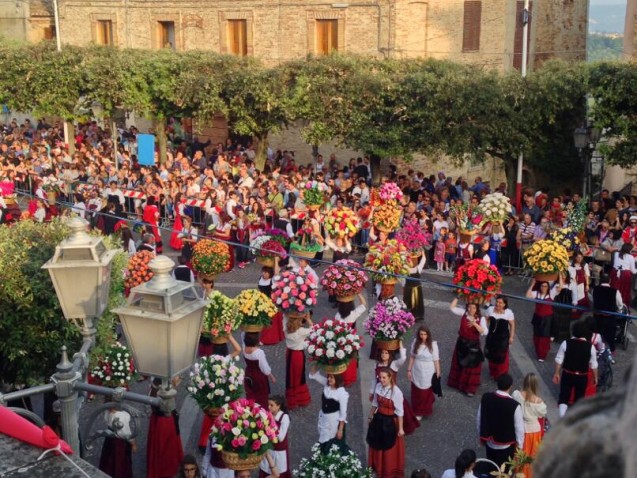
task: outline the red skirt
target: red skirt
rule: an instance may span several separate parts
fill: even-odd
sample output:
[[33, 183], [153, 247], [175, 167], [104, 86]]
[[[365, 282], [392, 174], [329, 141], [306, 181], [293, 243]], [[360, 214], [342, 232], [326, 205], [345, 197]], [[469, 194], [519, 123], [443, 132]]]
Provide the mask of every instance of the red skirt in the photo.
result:
[[[597, 391], [597, 387], [593, 380], [594, 376], [592, 369], [589, 368], [587, 378], [587, 384], [584, 397], [588, 397], [596, 395]], [[575, 400], [574, 399], [575, 391], [573, 388], [569, 401], [569, 405], [573, 404]]]
[[247, 400], [248, 399], [253, 400], [267, 410], [270, 391], [268, 377], [261, 372], [260, 370], [255, 373], [250, 373], [250, 371], [246, 370], [244, 387]]
[[495, 379], [496, 379], [502, 375], [508, 373], [509, 369], [509, 354], [507, 350], [505, 360], [501, 363], [495, 363], [491, 361], [488, 362], [490, 376]]
[[617, 270], [613, 268], [611, 271], [611, 275], [610, 286], [617, 289], [620, 293], [624, 304], [629, 305], [631, 304], [631, 300], [632, 274], [629, 270], [621, 270], [619, 277], [617, 277]]
[[447, 383], [448, 387], [456, 388], [462, 392], [475, 394], [481, 382], [481, 371], [482, 365], [481, 362], [478, 366], [469, 368], [469, 367], [464, 368], [459, 365], [457, 357], [457, 350], [454, 350], [450, 371]]
[[175, 420], [174, 416], [161, 416], [154, 413], [150, 417], [149, 423], [147, 445], [147, 478], [173, 478], [179, 470], [179, 467], [184, 455], [181, 439], [177, 432]]
[[308, 386], [306, 382], [305, 371], [305, 356], [303, 350], [294, 350], [286, 349], [286, 400], [288, 409], [292, 409], [309, 405], [311, 401], [311, 397]]
[[199, 340], [198, 346], [197, 357], [202, 357], [209, 356], [213, 354], [213, 344], [209, 338], [202, 335]]
[[286, 338], [285, 337], [283, 327], [283, 315], [281, 312], [277, 312], [273, 318], [270, 326], [263, 329], [260, 336], [260, 340], [263, 345], [276, 345]]
[[198, 447], [206, 447], [210, 436], [212, 426], [215, 420], [206, 413], [204, 413], [198, 443]]
[[433, 407], [435, 400], [435, 396], [432, 388], [422, 389], [418, 388], [415, 384], [411, 383], [411, 402], [413, 407], [413, 411], [416, 416], [430, 416], [433, 412]]
[[113, 437], [106, 437], [103, 444], [99, 465], [99, 469], [113, 478], [133, 478], [131, 446], [127, 441]]
[[376, 450], [370, 447], [368, 457], [368, 466], [372, 468], [376, 473], [376, 478], [403, 478], [405, 470], [405, 452], [404, 437], [397, 437], [394, 446], [387, 450]]
[[403, 428], [406, 435], [411, 435], [416, 429], [420, 427], [420, 423], [414, 411], [408, 401], [404, 398], [403, 405], [404, 414], [403, 419]]
[[177, 212], [175, 215], [175, 219], [170, 238], [169, 243], [170, 247], [175, 250], [181, 250], [183, 246], [183, 242], [181, 238], [178, 237], [181, 231], [182, 227], [182, 222], [181, 217]]
[[537, 359], [545, 360], [551, 348], [551, 344], [550, 337], [542, 337], [534, 335], [533, 337], [533, 341], [536, 353]]
[[352, 358], [350, 361], [346, 371], [342, 374], [344, 386], [349, 386], [355, 383], [357, 379], [358, 362], [358, 358]]

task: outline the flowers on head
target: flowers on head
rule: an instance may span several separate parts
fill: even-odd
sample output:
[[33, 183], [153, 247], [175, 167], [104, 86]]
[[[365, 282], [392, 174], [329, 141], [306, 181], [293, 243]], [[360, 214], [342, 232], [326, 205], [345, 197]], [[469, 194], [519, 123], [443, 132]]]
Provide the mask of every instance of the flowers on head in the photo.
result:
[[264, 234], [257, 237], [251, 242], [250, 247], [254, 255], [258, 257], [278, 257], [282, 259], [287, 258], [287, 253], [284, 247], [279, 240], [272, 239], [272, 236]]
[[397, 308], [395, 303], [378, 302], [370, 312], [368, 318], [364, 324], [365, 329], [368, 334], [377, 340], [391, 340], [400, 339], [415, 323], [414, 315], [402, 308]]
[[211, 431], [218, 450], [237, 453], [242, 459], [254, 454], [261, 455], [272, 448], [277, 443], [278, 427], [274, 418], [269, 411], [263, 408], [252, 400], [240, 398], [224, 405], [221, 414], [216, 418]]
[[319, 443], [312, 446], [312, 454], [310, 458], [302, 458], [298, 470], [294, 470], [293, 476], [300, 478], [331, 477], [329, 478], [344, 477], [372, 478], [372, 472], [371, 468], [364, 468], [358, 456], [352, 450], [341, 450], [338, 446], [333, 444], [330, 448], [327, 453], [323, 452]]
[[242, 291], [234, 299], [237, 305], [239, 317], [242, 325], [258, 325], [269, 326], [273, 317], [278, 312], [272, 300], [268, 296], [256, 289], [248, 289]]
[[396, 230], [400, 225], [401, 210], [395, 201], [390, 201], [374, 207], [372, 218], [372, 223], [377, 229], [389, 232]]
[[98, 358], [97, 364], [92, 369], [90, 374], [93, 383], [113, 388], [118, 387], [127, 387], [130, 382], [136, 377], [136, 373], [132, 356], [126, 347], [118, 342], [114, 342], [106, 351], [103, 355]]
[[280, 243], [284, 248], [289, 244], [290, 240], [286, 232], [280, 229], [276, 228], [266, 228], [263, 233], [265, 235], [270, 236], [270, 239]]
[[578, 233], [583, 231], [585, 224], [587, 212], [587, 206], [588, 202], [584, 197], [574, 205], [571, 201], [567, 206], [566, 209], [567, 212], [566, 223], [574, 232]]
[[502, 222], [507, 219], [512, 210], [512, 206], [508, 197], [499, 192], [492, 193], [485, 196], [480, 203], [480, 209], [483, 211], [486, 221], [497, 222]]
[[467, 231], [467, 232], [481, 229], [482, 225], [486, 222], [485, 214], [479, 206], [468, 205], [460, 203], [462, 204], [457, 204], [451, 207], [450, 216], [455, 221], [460, 232]]
[[230, 250], [227, 244], [217, 241], [209, 239], [202, 239], [197, 242], [193, 248], [192, 262], [193, 268], [197, 273], [208, 275], [215, 275], [225, 271], [229, 265], [230, 255]]
[[525, 253], [524, 258], [527, 266], [534, 274], [551, 274], [563, 272], [567, 270], [569, 266], [569, 259], [567, 249], [553, 240], [541, 240], [532, 244]]
[[136, 253], [129, 259], [127, 267], [124, 274], [125, 278], [124, 286], [130, 289], [149, 281], [153, 276], [154, 274], [149, 266], [150, 261], [154, 258], [154, 254], [149, 251], [141, 251]]
[[324, 183], [316, 181], [308, 181], [300, 186], [300, 190], [303, 201], [306, 206], [322, 206], [325, 201], [325, 194], [328, 190], [328, 186]]
[[474, 259], [466, 262], [458, 268], [453, 279], [453, 283], [460, 287], [457, 291], [459, 295], [467, 299], [467, 303], [482, 302], [488, 300], [495, 295], [499, 293], [502, 285], [502, 278], [496, 267], [488, 263], [481, 259]]
[[360, 264], [354, 261], [347, 259], [342, 259], [327, 267], [323, 275], [320, 282], [323, 287], [329, 294], [338, 297], [344, 297], [359, 294], [364, 288], [368, 278], [364, 271], [360, 270]]
[[397, 241], [405, 245], [406, 249], [411, 252], [421, 252], [425, 247], [429, 245], [429, 238], [417, 220], [411, 220], [405, 222], [402, 228], [398, 230], [395, 237]]
[[239, 327], [240, 323], [240, 318], [238, 314], [238, 307], [235, 301], [218, 291], [214, 290], [208, 296], [209, 303], [204, 313], [203, 326], [203, 333], [212, 337], [226, 336]]
[[355, 212], [349, 208], [345, 207], [341, 209], [332, 209], [325, 215], [324, 222], [325, 230], [330, 237], [351, 237], [355, 236], [360, 226], [360, 222], [359, 218]]
[[393, 278], [384, 273], [395, 275], [403, 275], [409, 273], [408, 266], [407, 250], [405, 246], [397, 241], [393, 239], [385, 242], [372, 245], [365, 257], [364, 266], [375, 271], [372, 274], [372, 278], [377, 281]]
[[570, 227], [566, 227], [558, 230], [553, 231], [548, 238], [564, 247], [568, 253], [572, 254], [579, 251], [580, 247], [580, 241], [577, 233]]
[[395, 183], [391, 182], [385, 182], [380, 188], [378, 194], [379, 198], [384, 202], [393, 201], [399, 201], [403, 198], [403, 193], [401, 189]]
[[314, 325], [306, 339], [305, 346], [309, 359], [317, 362], [322, 365], [330, 365], [334, 366], [349, 362], [353, 354], [362, 348], [360, 337], [352, 331], [346, 322], [335, 319], [329, 319]]
[[317, 241], [311, 226], [306, 223], [298, 230], [293, 241], [290, 245], [290, 250], [293, 254], [295, 251], [316, 252], [321, 251], [322, 247]]
[[186, 388], [191, 396], [203, 410], [210, 408], [220, 408], [225, 404], [240, 398], [244, 392], [244, 370], [236, 364], [237, 358], [212, 355], [200, 358], [193, 366], [190, 373], [191, 384]]
[[287, 270], [274, 277], [272, 283], [272, 301], [285, 312], [305, 312], [310, 310], [316, 305], [318, 284], [313, 276], [304, 272], [303, 270], [295, 271]]

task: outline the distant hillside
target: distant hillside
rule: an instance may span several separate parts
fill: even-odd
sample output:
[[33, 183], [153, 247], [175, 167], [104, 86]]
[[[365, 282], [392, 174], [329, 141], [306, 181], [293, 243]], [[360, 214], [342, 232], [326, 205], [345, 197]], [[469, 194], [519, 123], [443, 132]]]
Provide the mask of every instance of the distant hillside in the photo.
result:
[[589, 62], [614, 60], [622, 57], [623, 49], [623, 39], [621, 36], [617, 37], [596, 33], [589, 33], [587, 40], [587, 58]]
[[590, 5], [589, 18], [589, 31], [594, 32], [619, 33], [623, 33], [626, 8], [626, 4], [612, 4], [610, 5]]

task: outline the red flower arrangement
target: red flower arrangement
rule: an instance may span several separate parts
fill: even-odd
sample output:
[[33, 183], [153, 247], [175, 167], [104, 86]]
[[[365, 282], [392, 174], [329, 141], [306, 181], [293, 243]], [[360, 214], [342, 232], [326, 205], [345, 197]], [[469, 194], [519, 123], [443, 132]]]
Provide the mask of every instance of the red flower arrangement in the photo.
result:
[[457, 291], [458, 295], [465, 298], [468, 303], [483, 303], [500, 292], [502, 282], [502, 278], [496, 267], [480, 259], [469, 260], [457, 269], [453, 279], [453, 283], [460, 287]]
[[314, 325], [305, 342], [305, 347], [308, 354], [309, 360], [314, 361], [323, 366], [346, 366], [349, 362], [354, 354], [363, 346], [360, 336], [352, 331], [346, 322], [334, 319], [329, 319]]
[[310, 310], [317, 304], [317, 291], [318, 285], [315, 281], [314, 277], [302, 271], [293, 271], [289, 270], [283, 272], [273, 278], [273, 287], [271, 297], [272, 301], [285, 312], [297, 312], [302, 313]]
[[350, 208], [345, 207], [341, 209], [332, 209], [325, 215], [324, 224], [325, 230], [330, 237], [354, 237], [356, 234], [360, 226], [359, 216]]
[[338, 297], [343, 297], [358, 295], [364, 288], [368, 278], [364, 271], [360, 270], [361, 265], [352, 260], [346, 259], [342, 259], [327, 267], [321, 279], [321, 284], [328, 294]]
[[148, 265], [154, 257], [153, 253], [149, 251], [141, 251], [136, 253], [129, 259], [127, 268], [125, 272], [125, 280], [124, 284], [127, 289], [130, 289], [148, 281], [152, 278], [154, 274], [151, 270]]

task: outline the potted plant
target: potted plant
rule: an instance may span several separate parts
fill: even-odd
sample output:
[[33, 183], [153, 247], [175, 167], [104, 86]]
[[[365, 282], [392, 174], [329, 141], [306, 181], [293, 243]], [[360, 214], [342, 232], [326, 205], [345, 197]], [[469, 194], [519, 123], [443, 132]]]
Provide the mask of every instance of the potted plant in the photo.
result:
[[290, 253], [299, 257], [314, 258], [318, 252], [322, 251], [322, 247], [316, 239], [314, 235], [312, 227], [309, 223], [304, 223], [301, 228], [297, 231], [294, 240], [290, 245]]
[[256, 256], [257, 262], [265, 266], [274, 267], [276, 257], [283, 259], [287, 257], [287, 253], [284, 247], [279, 241], [272, 239], [272, 237], [264, 234], [253, 239], [250, 245], [253, 254]]
[[258, 332], [271, 324], [272, 319], [277, 312], [276, 308], [270, 297], [255, 289], [249, 289], [241, 291], [235, 299], [237, 305], [241, 326], [245, 332]]
[[352, 209], [345, 207], [338, 209], [332, 209], [326, 213], [323, 224], [326, 232], [331, 238], [350, 238], [355, 236], [360, 226], [360, 221], [356, 213]]
[[532, 272], [537, 282], [546, 281], [554, 281], [558, 278], [559, 274], [567, 270], [569, 266], [569, 259], [567, 250], [561, 245], [554, 241], [546, 239], [534, 242], [525, 253], [524, 258], [526, 266]]
[[203, 326], [203, 335], [207, 336], [216, 344], [226, 343], [228, 339], [228, 334], [237, 329], [241, 322], [238, 312], [238, 306], [235, 300], [230, 298], [218, 291], [214, 290], [208, 296], [208, 304], [204, 313]]
[[249, 470], [257, 468], [263, 456], [267, 451], [272, 449], [277, 440], [278, 428], [275, 420], [270, 412], [251, 400], [241, 398], [223, 405], [220, 415], [216, 418], [211, 432], [218, 447], [221, 451], [223, 460], [227, 468], [235, 470]]
[[408, 274], [407, 260], [407, 250], [405, 246], [394, 239], [372, 245], [365, 257], [364, 267], [374, 270], [372, 277], [375, 281], [389, 284], [397, 282], [397, 278], [393, 275], [403, 275]]
[[190, 373], [190, 384], [187, 388], [190, 395], [204, 412], [213, 417], [218, 416], [221, 412], [221, 407], [230, 402], [241, 398], [244, 392], [244, 370], [236, 364], [236, 358], [212, 355], [200, 358], [193, 366]]
[[311, 448], [311, 458], [302, 458], [298, 470], [294, 470], [293, 476], [300, 478], [313, 478], [317, 477], [336, 478], [372, 478], [372, 472], [371, 468], [364, 468], [362, 463], [356, 454], [351, 449], [343, 450], [333, 443], [327, 451], [321, 449], [321, 445], [317, 443]]
[[287, 270], [278, 275], [273, 278], [272, 286], [272, 300], [291, 320], [302, 320], [305, 315], [317, 304], [317, 291], [318, 285], [314, 277], [301, 270], [297, 271]]
[[307, 181], [300, 187], [300, 192], [303, 202], [309, 210], [315, 210], [320, 208], [325, 202], [325, 195], [329, 187], [325, 183], [316, 181]]
[[135, 379], [137, 375], [134, 365], [133, 359], [127, 347], [116, 341], [98, 358], [95, 366], [91, 369], [90, 376], [90, 382], [95, 384], [113, 388], [118, 387], [128, 388], [129, 383]]
[[483, 211], [485, 220], [494, 224], [502, 224], [512, 212], [512, 207], [508, 197], [499, 192], [492, 193], [485, 196], [480, 203], [480, 209]]
[[395, 201], [392, 201], [380, 204], [374, 207], [371, 219], [373, 226], [380, 231], [388, 233], [393, 231], [399, 228], [400, 224], [401, 210]]
[[477, 234], [481, 229], [485, 221], [485, 216], [481, 208], [477, 206], [462, 204], [457, 204], [451, 207], [450, 216], [455, 221], [460, 234], [466, 242], [468, 241], [472, 235]]
[[459, 296], [465, 298], [468, 303], [474, 303], [481, 304], [487, 301], [500, 292], [502, 284], [502, 278], [496, 267], [488, 263], [481, 259], [474, 259], [466, 262], [458, 268], [454, 275], [453, 281], [459, 288], [457, 292]]
[[329, 319], [314, 325], [306, 339], [305, 346], [309, 359], [316, 362], [329, 374], [341, 374], [346, 370], [353, 355], [358, 352], [362, 346], [360, 338], [357, 334], [353, 333], [347, 323], [343, 321], [334, 319]]
[[150, 280], [154, 274], [149, 266], [150, 261], [154, 258], [154, 254], [149, 251], [140, 251], [131, 256], [128, 261], [127, 267], [124, 273], [125, 278], [124, 285], [127, 291]]
[[376, 342], [378, 348], [382, 350], [398, 350], [400, 341], [404, 335], [415, 323], [415, 319], [413, 315], [400, 306], [389, 301], [386, 302], [377, 302], [375, 306], [370, 310], [369, 315], [364, 325], [366, 331]]
[[213, 278], [218, 274], [224, 272], [228, 268], [230, 260], [230, 250], [227, 244], [217, 241], [209, 239], [201, 239], [193, 246], [192, 265], [194, 270], [201, 278]]
[[430, 239], [420, 225], [417, 220], [411, 220], [405, 222], [402, 228], [397, 231], [395, 239], [405, 246], [412, 261], [412, 266], [415, 266], [418, 262], [426, 247], [430, 246]]
[[360, 269], [360, 264], [352, 260], [346, 259], [342, 259], [327, 267], [321, 278], [321, 284], [328, 294], [336, 297], [336, 300], [340, 302], [351, 302], [364, 288], [368, 278], [365, 272]]

